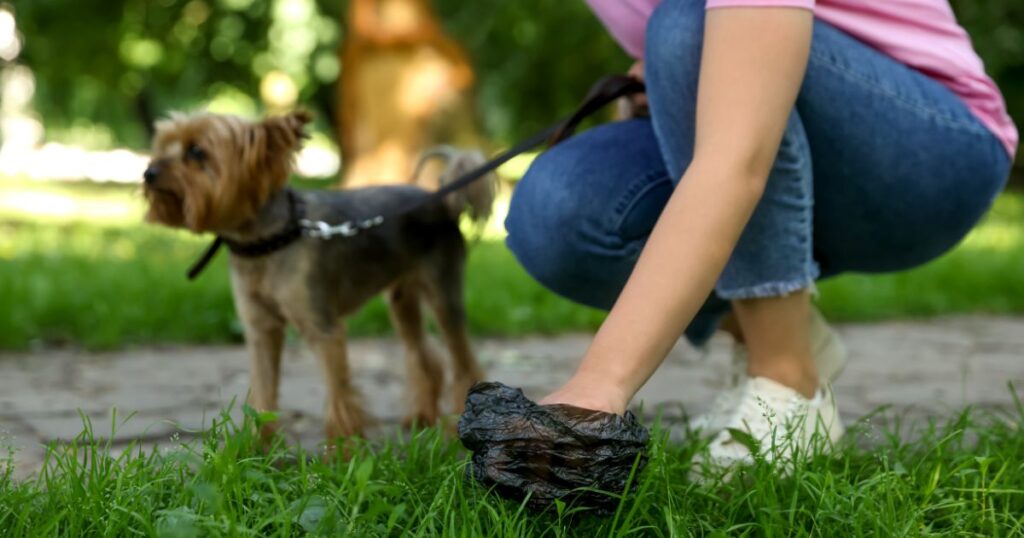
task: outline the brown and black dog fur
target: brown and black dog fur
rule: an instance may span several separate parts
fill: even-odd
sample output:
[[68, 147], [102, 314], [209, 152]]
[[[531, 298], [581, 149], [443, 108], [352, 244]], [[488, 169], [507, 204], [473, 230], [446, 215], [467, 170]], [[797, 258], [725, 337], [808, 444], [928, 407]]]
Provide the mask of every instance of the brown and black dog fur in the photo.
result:
[[[364, 416], [350, 378], [343, 319], [380, 292], [386, 293], [393, 325], [404, 343], [411, 396], [409, 419], [428, 425], [440, 418], [445, 379], [444, 368], [428, 344], [420, 303], [429, 305], [453, 359], [452, 383], [448, 391], [451, 412], [460, 413], [468, 388], [482, 377], [466, 333], [462, 282], [467, 249], [457, 221], [466, 208], [477, 219], [489, 215], [494, 187], [486, 180], [356, 235], [325, 240], [304, 237], [261, 258], [230, 256], [230, 270], [235, 306], [244, 329], [251, 365], [250, 405], [259, 411], [277, 409], [281, 357], [286, 325], [293, 325], [321, 362], [327, 389], [325, 428], [328, 439], [364, 433]], [[309, 115], [300, 112], [256, 122], [212, 114], [173, 117], [158, 123], [143, 191], [149, 206], [148, 221], [201, 233], [210, 232], [236, 242], [251, 243], [276, 234], [288, 224], [288, 197], [285, 187], [296, 152], [300, 147]], [[305, 206], [306, 218], [337, 224], [350, 218], [385, 212], [429, 195], [428, 191], [414, 186], [386, 186], [338, 191], [296, 191]]]

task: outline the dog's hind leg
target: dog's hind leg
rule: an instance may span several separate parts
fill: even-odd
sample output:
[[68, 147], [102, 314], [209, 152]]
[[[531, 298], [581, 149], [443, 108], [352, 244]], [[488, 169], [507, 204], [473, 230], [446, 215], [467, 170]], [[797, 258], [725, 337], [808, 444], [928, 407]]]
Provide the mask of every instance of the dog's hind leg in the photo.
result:
[[472, 385], [481, 380], [483, 375], [471, 347], [467, 332], [467, 320], [463, 292], [465, 253], [465, 246], [459, 236], [457, 243], [453, 240], [449, 248], [444, 249], [427, 264], [426, 275], [427, 297], [441, 332], [452, 356], [454, 368], [451, 392], [452, 404], [451, 411], [456, 414], [462, 413], [466, 396]]
[[439, 401], [443, 383], [443, 371], [439, 361], [428, 343], [424, 329], [420, 300], [420, 289], [414, 282], [404, 281], [397, 284], [388, 292], [391, 320], [405, 347], [407, 371], [411, 393], [411, 410], [405, 421], [407, 426], [417, 421], [420, 425], [430, 425], [436, 422], [439, 417]]

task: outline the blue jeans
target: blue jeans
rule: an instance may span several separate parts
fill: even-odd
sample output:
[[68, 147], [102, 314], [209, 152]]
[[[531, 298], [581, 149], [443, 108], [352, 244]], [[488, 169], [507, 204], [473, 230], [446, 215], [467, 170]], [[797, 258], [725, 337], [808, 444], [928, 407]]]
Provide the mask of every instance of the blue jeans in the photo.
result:
[[[1004, 186], [1012, 162], [998, 139], [945, 86], [869, 47], [825, 22], [816, 21], [807, 71], [763, 195], [706, 304], [685, 332], [691, 342], [700, 345], [712, 335], [731, 300], [778, 296], [813, 286], [815, 280], [849, 271], [883, 272], [907, 269], [932, 260], [958, 243], [985, 213]], [[506, 224], [507, 244], [527, 271], [546, 287], [574, 301], [604, 309], [610, 308], [624, 285], [655, 222], [693, 156], [696, 94], [704, 27], [704, 0], [663, 0], [651, 18], [647, 30], [645, 69], [651, 117], [607, 124], [578, 135], [538, 156], [515, 190]]]

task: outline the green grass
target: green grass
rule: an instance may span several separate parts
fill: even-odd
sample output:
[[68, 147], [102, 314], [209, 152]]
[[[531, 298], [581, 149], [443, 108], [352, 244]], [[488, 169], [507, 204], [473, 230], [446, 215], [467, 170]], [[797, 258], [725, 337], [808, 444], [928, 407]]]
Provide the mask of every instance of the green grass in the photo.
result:
[[714, 478], [703, 484], [686, 478], [699, 442], [667, 443], [663, 429], [655, 426], [648, 467], [638, 476], [636, 492], [624, 495], [615, 514], [603, 518], [569, 503], [535, 513], [514, 502], [502, 500], [464, 479], [467, 457], [458, 444], [431, 428], [406, 437], [353, 445], [350, 459], [323, 459], [276, 442], [267, 452], [258, 448], [252, 428], [222, 419], [198, 439], [153, 452], [133, 445], [116, 456], [89, 426], [73, 443], [50, 446], [43, 471], [29, 480], [14, 481], [0, 464], [0, 528], [5, 536], [150, 536], [173, 537], [216, 536], [685, 536], [1024, 536], [1024, 408], [1004, 414], [969, 412], [920, 428], [911, 443], [897, 426], [881, 430], [868, 420], [860, 421], [831, 455], [800, 459], [787, 478], [763, 460], [736, 473], [730, 483]]
[[[0, 349], [27, 349], [38, 345], [71, 344], [96, 349], [159, 343], [206, 343], [236, 341], [242, 336], [232, 306], [224, 253], [198, 281], [189, 284], [183, 274], [205, 246], [207, 240], [141, 223], [141, 204], [131, 187], [77, 183], [37, 183], [0, 178]], [[990, 217], [957, 250], [924, 267], [896, 275], [840, 277], [822, 284], [822, 309], [835, 320], [869, 320], [966, 312], [1024, 313], [1024, 195], [1003, 195]], [[492, 223], [471, 252], [467, 281], [467, 300], [471, 329], [476, 335], [514, 335], [594, 330], [603, 319], [603, 312], [576, 305], [549, 293], [527, 276], [500, 241], [500, 227]], [[351, 332], [356, 335], [386, 334], [390, 329], [382, 302], [374, 301], [351, 321]]]

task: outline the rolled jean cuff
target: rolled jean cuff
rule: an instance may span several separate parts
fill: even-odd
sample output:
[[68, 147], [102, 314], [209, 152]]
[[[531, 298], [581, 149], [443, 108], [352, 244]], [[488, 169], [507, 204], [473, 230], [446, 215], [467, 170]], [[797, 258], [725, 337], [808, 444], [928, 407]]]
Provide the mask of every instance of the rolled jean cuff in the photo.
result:
[[785, 296], [801, 290], [808, 289], [813, 295], [817, 292], [815, 282], [820, 277], [820, 270], [816, 265], [810, 268], [806, 276], [792, 280], [768, 282], [732, 289], [716, 288], [716, 294], [726, 300], [734, 300], [753, 299]]

